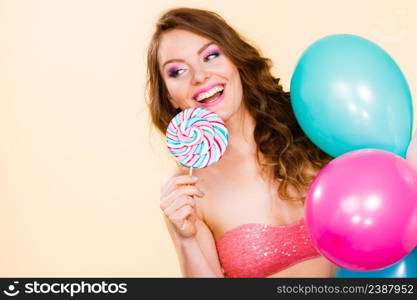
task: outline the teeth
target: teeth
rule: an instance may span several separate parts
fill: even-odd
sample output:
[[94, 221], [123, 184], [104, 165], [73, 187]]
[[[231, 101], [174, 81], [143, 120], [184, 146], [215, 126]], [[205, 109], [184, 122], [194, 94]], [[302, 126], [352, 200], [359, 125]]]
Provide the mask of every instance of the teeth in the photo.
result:
[[218, 92], [225, 90], [223, 89], [225, 88], [221, 85], [218, 85], [209, 90], [210, 91], [204, 92], [199, 94], [196, 99], [197, 101], [201, 101], [207, 98], [212, 96]]

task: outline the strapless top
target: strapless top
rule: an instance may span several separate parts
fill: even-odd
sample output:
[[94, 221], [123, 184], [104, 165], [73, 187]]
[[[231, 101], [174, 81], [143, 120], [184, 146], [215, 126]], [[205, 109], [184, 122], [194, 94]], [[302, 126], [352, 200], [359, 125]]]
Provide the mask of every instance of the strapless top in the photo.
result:
[[217, 250], [220, 262], [226, 277], [267, 277], [300, 262], [320, 255], [314, 247], [307, 229], [303, 218], [296, 223], [288, 226], [277, 226], [254, 223], [244, 224], [239, 226], [224, 233], [216, 243]]

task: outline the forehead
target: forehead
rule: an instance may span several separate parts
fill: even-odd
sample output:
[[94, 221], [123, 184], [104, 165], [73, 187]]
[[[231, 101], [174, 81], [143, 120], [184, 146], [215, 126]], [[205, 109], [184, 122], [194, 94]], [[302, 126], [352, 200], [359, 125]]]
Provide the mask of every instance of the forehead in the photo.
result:
[[210, 42], [210, 40], [200, 35], [193, 33], [189, 31], [178, 29], [174, 29], [163, 34], [160, 43], [158, 51], [158, 59], [161, 64], [167, 60], [180, 58], [184, 59], [194, 54], [195, 55], [200, 48], [204, 45]]

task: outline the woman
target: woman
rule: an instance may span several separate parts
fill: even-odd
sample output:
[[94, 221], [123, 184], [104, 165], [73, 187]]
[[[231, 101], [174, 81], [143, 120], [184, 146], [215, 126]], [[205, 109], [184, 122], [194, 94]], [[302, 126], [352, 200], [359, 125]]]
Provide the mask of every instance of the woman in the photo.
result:
[[271, 61], [261, 56], [258, 51], [241, 37], [219, 15], [208, 11], [186, 8], [169, 10], [159, 20], [148, 51], [148, 71], [149, 107], [154, 125], [164, 134], [170, 121], [178, 112], [187, 108], [204, 107], [216, 113], [224, 120], [229, 132], [229, 145], [222, 159], [212, 166], [202, 169], [194, 169], [194, 177], [187, 176], [188, 170], [179, 166], [163, 181], [160, 206], [164, 213], [167, 226], [177, 251], [183, 275], [187, 277], [329, 277], [334, 275], [335, 267], [314, 249], [304, 224], [304, 200], [308, 187], [315, 175], [331, 158], [311, 143], [300, 128], [291, 109], [289, 93], [283, 91], [278, 79], [271, 76]]

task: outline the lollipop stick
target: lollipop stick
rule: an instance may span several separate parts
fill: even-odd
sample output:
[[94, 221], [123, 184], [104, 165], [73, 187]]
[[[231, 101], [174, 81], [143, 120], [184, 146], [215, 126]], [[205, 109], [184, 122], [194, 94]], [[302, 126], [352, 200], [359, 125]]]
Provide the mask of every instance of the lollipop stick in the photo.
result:
[[[186, 219], [181, 226], [181, 230], [184, 230], [185, 228]], [[189, 170], [189, 176], [192, 176], [192, 169], [194, 168], [190, 167]]]

